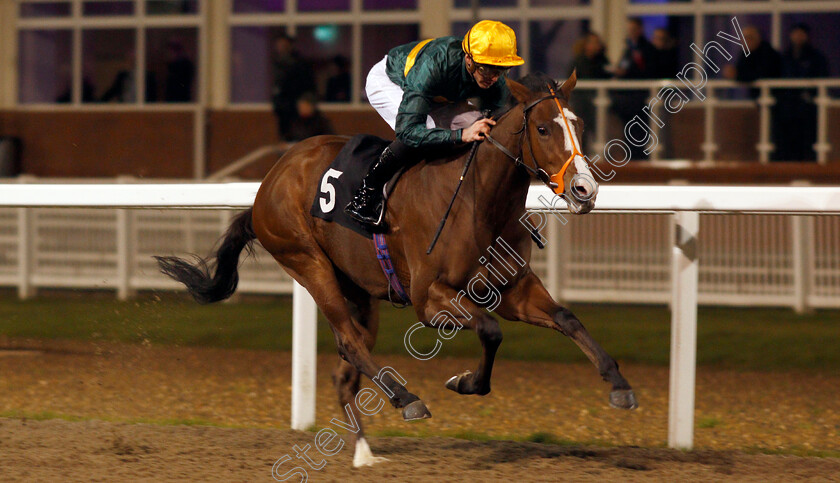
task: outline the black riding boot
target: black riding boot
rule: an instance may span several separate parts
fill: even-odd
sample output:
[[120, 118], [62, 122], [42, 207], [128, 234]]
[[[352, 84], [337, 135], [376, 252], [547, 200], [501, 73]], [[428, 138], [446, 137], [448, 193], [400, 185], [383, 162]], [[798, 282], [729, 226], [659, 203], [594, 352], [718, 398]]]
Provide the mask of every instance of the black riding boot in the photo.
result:
[[364, 178], [361, 186], [356, 192], [351, 202], [345, 207], [345, 211], [358, 221], [376, 227], [380, 227], [384, 218], [384, 186], [405, 162], [406, 154], [412, 149], [399, 141], [394, 141], [382, 152], [379, 158]]

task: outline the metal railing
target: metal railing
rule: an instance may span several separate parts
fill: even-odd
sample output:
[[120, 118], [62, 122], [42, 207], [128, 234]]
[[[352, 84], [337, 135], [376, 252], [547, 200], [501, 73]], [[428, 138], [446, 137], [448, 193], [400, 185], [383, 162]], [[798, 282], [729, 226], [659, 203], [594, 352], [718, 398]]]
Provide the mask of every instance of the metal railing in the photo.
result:
[[[815, 89], [817, 93], [814, 99], [817, 109], [816, 128], [816, 142], [813, 146], [818, 163], [826, 165], [831, 147], [828, 132], [828, 108], [840, 106], [840, 99], [831, 97], [829, 90], [840, 88], [840, 79], [769, 79], [746, 83], [724, 80], [708, 80], [698, 91], [705, 97], [701, 101], [679, 79], [633, 80], [582, 80], [577, 83], [576, 91], [584, 90], [595, 91], [594, 105], [596, 110], [596, 122], [593, 146], [596, 153], [601, 153], [608, 141], [608, 126], [609, 108], [612, 104], [610, 91], [646, 90], [648, 94], [647, 104], [664, 88], [671, 87], [685, 93], [690, 100], [685, 108], [704, 110], [702, 153], [704, 161], [713, 161], [718, 150], [715, 114], [718, 109], [737, 107], [754, 107], [759, 112], [759, 140], [756, 146], [757, 159], [762, 163], [768, 163], [775, 147], [772, 141], [772, 118], [771, 107], [776, 103], [773, 90], [783, 88], [794, 89]], [[718, 90], [743, 88], [758, 89], [760, 94], [756, 101], [729, 99], [720, 95]], [[662, 118], [663, 104], [660, 100], [651, 106], [651, 112]], [[651, 154], [651, 159], [655, 161], [661, 158], [662, 146], [661, 142]], [[657, 122], [650, 122], [650, 127], [655, 135], [659, 135], [661, 128]], [[637, 114], [646, 121], [649, 117], [641, 111]], [[676, 112], [671, 119], [680, 115]]]

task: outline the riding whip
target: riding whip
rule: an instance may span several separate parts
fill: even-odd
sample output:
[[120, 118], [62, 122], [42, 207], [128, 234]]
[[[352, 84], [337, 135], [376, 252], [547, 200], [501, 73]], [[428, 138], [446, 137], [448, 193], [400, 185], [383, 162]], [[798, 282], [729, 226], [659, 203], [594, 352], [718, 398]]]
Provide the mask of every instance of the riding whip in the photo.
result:
[[[447, 220], [453, 206], [458, 193], [461, 187], [468, 169], [475, 155], [480, 142], [481, 141], [475, 141], [472, 146], [455, 191], [446, 211], [440, 223], [432, 241], [427, 250], [427, 256], [431, 253], [437, 242]], [[483, 114], [486, 119], [490, 117], [490, 111], [484, 111]]]

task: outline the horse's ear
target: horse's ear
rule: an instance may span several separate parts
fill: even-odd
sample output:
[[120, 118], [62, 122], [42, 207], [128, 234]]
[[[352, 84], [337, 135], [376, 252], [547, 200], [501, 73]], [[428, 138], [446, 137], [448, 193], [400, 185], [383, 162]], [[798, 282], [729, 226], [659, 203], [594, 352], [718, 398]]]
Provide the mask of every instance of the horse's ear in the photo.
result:
[[563, 95], [566, 99], [570, 99], [570, 95], [576, 84], [577, 79], [576, 72], [575, 68], [569, 77], [563, 84], [560, 89]]
[[516, 100], [521, 103], [526, 103], [532, 98], [533, 94], [530, 89], [518, 82], [508, 79], [507, 81], [507, 85], [509, 88], [511, 93]]

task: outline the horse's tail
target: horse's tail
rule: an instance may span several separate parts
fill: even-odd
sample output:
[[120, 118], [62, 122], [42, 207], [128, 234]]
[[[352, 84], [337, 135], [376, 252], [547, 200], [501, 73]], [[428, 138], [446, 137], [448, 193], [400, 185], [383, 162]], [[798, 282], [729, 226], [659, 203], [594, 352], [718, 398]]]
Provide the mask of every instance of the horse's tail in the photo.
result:
[[[235, 292], [238, 282], [238, 262], [240, 254], [246, 247], [250, 255], [252, 242], [256, 237], [252, 222], [252, 209], [248, 209], [234, 219], [224, 236], [222, 242], [215, 255], [214, 267], [207, 260], [196, 256], [196, 261], [192, 263], [177, 257], [154, 257], [158, 262], [161, 272], [186, 285], [189, 292], [198, 303], [206, 304], [228, 299]], [[215, 267], [215, 273], [211, 273]]]

